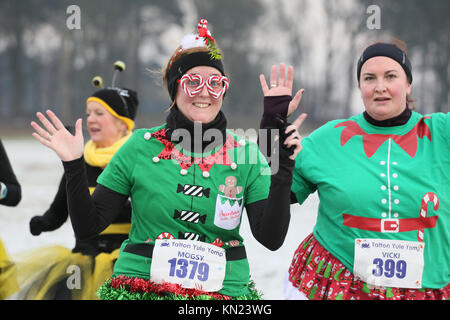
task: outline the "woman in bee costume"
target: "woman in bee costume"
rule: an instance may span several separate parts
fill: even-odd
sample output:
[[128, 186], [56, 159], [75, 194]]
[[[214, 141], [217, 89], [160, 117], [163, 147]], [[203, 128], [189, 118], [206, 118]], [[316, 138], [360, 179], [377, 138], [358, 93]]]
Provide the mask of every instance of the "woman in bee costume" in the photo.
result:
[[37, 115], [45, 129], [34, 123], [35, 136], [41, 143], [55, 151], [63, 162], [68, 188], [69, 213], [77, 238], [89, 238], [105, 229], [119, 213], [117, 209], [131, 196], [133, 214], [129, 237], [122, 245], [113, 275], [98, 291], [100, 299], [256, 299], [261, 297], [250, 280], [249, 266], [242, 237], [239, 232], [244, 206], [247, 212], [252, 232], [256, 239], [271, 250], [279, 249], [284, 237], [280, 237], [289, 222], [289, 189], [292, 177], [293, 161], [299, 150], [299, 139], [295, 126], [288, 127], [290, 135], [283, 135], [279, 170], [271, 176], [267, 163], [256, 145], [227, 130], [225, 116], [221, 109], [224, 95], [230, 85], [222, 61], [222, 55], [206, 25], [206, 20], [200, 20], [197, 33], [185, 36], [163, 71], [164, 81], [173, 102], [165, 124], [154, 128], [137, 130], [117, 153], [98, 179], [98, 186], [91, 198], [88, 194], [81, 150], [81, 120], [77, 121], [75, 137], [69, 134], [54, 113], [47, 111], [50, 121], [42, 114]]
[[[62, 247], [52, 247], [38, 250], [24, 256], [25, 261], [21, 264], [26, 275], [22, 288], [27, 283], [27, 288], [20, 291], [16, 298], [29, 299], [95, 299], [98, 286], [111, 276], [113, 264], [117, 257], [120, 246], [124, 240], [128, 238], [131, 219], [131, 209], [129, 201], [125, 201], [122, 206], [118, 208], [118, 214], [112, 222], [110, 226], [97, 235], [88, 239], [76, 239], [75, 247], [71, 251]], [[138, 97], [135, 91], [115, 86], [115, 80], [118, 73], [124, 71], [126, 65], [118, 60], [114, 65], [115, 70], [111, 87], [104, 88], [102, 78], [98, 76], [93, 79], [93, 85], [100, 88], [86, 101], [87, 126], [90, 138], [84, 147], [84, 166], [87, 172], [86, 179], [90, 195], [94, 191], [97, 179], [117, 151], [131, 136], [135, 125], [134, 121], [138, 105]], [[30, 232], [35, 236], [58, 229], [67, 219], [69, 211], [66, 194], [67, 180], [64, 174], [54, 199], [48, 210], [42, 215], [33, 217], [30, 221]], [[40, 265], [42, 270], [36, 270], [28, 267], [35, 264]]]

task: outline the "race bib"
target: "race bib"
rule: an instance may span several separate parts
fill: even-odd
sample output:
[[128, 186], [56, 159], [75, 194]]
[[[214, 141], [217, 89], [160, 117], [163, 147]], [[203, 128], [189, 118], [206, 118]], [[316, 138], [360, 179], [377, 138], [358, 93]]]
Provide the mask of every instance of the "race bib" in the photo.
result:
[[193, 288], [208, 292], [215, 292], [222, 288], [225, 275], [226, 263], [225, 250], [214, 245], [197, 241], [173, 239], [164, 239], [160, 240], [156, 240], [153, 252], [150, 274], [151, 281], [160, 284], [164, 282], [174, 283], [178, 284], [184, 288]]
[[379, 239], [355, 239], [354, 274], [365, 282], [371, 285], [387, 287], [410, 288], [421, 288], [424, 263], [424, 248], [425, 244], [421, 242]]

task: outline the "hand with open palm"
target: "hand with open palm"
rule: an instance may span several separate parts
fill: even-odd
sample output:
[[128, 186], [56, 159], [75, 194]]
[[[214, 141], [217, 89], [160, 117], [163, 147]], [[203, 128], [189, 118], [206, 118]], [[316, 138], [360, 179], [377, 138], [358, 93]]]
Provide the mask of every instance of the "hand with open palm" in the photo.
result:
[[[271, 66], [270, 83], [270, 88], [267, 84], [265, 76], [261, 73], [260, 78], [260, 82], [263, 93], [265, 97], [272, 96], [283, 96], [287, 95], [292, 96], [292, 91], [294, 75], [294, 70], [292, 66], [288, 66], [287, 77], [286, 74], [286, 67], [284, 63], [280, 63], [279, 69], [279, 73], [277, 76], [277, 66], [275, 65]], [[302, 113], [293, 123], [286, 128], [285, 132], [286, 134], [290, 133], [284, 142], [284, 143], [287, 148], [295, 146], [293, 154], [289, 158], [293, 160], [302, 149], [301, 142], [302, 138], [298, 131], [307, 116], [307, 113]], [[304, 89], [300, 89], [295, 95], [290, 102], [288, 108], [287, 116], [291, 115], [296, 110], [299, 105], [303, 95]]]
[[[260, 75], [260, 82], [263, 93], [265, 97], [270, 96], [280, 96], [287, 95], [292, 96], [292, 92], [294, 76], [294, 70], [292, 66], [288, 66], [287, 78], [286, 75], [286, 67], [284, 63], [280, 63], [279, 74], [277, 78], [277, 66], [275, 65], [271, 66], [270, 83], [270, 87], [269, 87], [263, 74]], [[289, 104], [287, 116], [291, 115], [297, 108], [301, 101], [304, 89], [300, 89], [295, 95]]]
[[68, 131], [60, 120], [51, 110], [47, 110], [46, 113], [49, 119], [39, 111], [37, 116], [44, 128], [32, 120], [31, 125], [36, 131], [32, 134], [40, 143], [54, 151], [62, 161], [71, 161], [79, 158], [83, 155], [84, 149], [84, 141], [82, 133], [82, 119], [77, 119], [75, 127], [75, 135], [73, 135]]

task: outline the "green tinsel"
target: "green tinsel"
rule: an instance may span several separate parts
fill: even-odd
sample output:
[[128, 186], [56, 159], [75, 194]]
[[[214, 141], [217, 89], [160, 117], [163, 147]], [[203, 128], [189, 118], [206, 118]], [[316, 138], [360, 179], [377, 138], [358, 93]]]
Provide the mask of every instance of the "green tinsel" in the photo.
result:
[[223, 59], [220, 51], [215, 42], [209, 39], [207, 39], [206, 42], [207, 42], [207, 46], [209, 49], [209, 53], [212, 59], [219, 60]]
[[[171, 293], [167, 293], [163, 296], [150, 292], [149, 293], [133, 292], [128, 291], [127, 289], [123, 287], [115, 288], [111, 286], [111, 279], [109, 279], [98, 289], [97, 293], [98, 297], [102, 300], [218, 300], [213, 297], [208, 295], [202, 295], [194, 297], [190, 297], [179, 294]], [[262, 300], [262, 293], [257, 290], [253, 281], [250, 281], [248, 287], [250, 291], [248, 294], [236, 297], [231, 297], [231, 300]]]

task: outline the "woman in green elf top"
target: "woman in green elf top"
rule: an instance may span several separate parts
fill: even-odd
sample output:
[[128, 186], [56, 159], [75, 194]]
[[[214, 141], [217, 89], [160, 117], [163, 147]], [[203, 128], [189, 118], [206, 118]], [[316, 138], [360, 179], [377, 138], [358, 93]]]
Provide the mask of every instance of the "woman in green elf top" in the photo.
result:
[[[40, 249], [26, 255], [20, 265], [27, 266], [18, 271], [24, 273], [22, 269], [26, 269], [27, 274], [43, 274], [47, 278], [36, 277], [32, 283], [21, 284], [25, 289], [20, 291], [17, 297], [27, 299], [95, 299], [98, 286], [111, 276], [114, 262], [117, 258], [120, 246], [128, 237], [131, 225], [131, 207], [128, 200], [117, 210], [120, 210], [110, 226], [94, 237], [87, 239], [76, 239], [75, 247], [71, 250], [59, 246]], [[103, 87], [103, 81], [101, 77], [94, 77], [93, 82], [94, 86], [101, 87], [86, 100], [86, 121], [90, 139], [84, 147], [84, 165], [86, 169], [86, 181], [91, 195], [97, 184], [96, 180], [110, 161], [113, 156], [131, 136], [135, 125], [134, 121], [139, 101], [136, 92], [130, 89], [115, 87], [115, 81], [117, 74], [125, 69], [125, 64], [118, 60], [114, 65], [114, 79], [111, 87]], [[30, 220], [30, 232], [35, 236], [58, 229], [67, 219], [69, 210], [66, 192], [67, 178], [63, 175], [58, 190], [52, 203], [49, 208], [43, 215], [35, 216]], [[67, 279], [70, 274], [66, 269], [72, 265], [82, 267], [82, 283], [68, 288]], [[41, 271], [47, 268], [60, 271], [47, 274]], [[33, 264], [37, 268], [28, 268]], [[28, 279], [33, 277], [21, 277]]]
[[54, 114], [48, 110], [49, 120], [40, 113], [38, 117], [45, 129], [34, 123], [35, 137], [43, 144], [54, 150], [63, 161], [67, 183], [69, 212], [77, 238], [84, 239], [94, 236], [107, 227], [118, 213], [117, 207], [122, 205], [130, 196], [132, 204], [132, 224], [129, 237], [123, 244], [111, 278], [97, 291], [101, 299], [224, 299], [239, 298], [256, 299], [261, 297], [250, 280], [249, 268], [243, 241], [239, 233], [243, 209], [246, 209], [250, 225], [255, 238], [270, 249], [277, 250], [283, 241], [289, 221], [289, 191], [292, 180], [293, 160], [300, 149], [298, 130], [302, 119], [289, 126], [282, 126], [279, 168], [273, 176], [256, 144], [241, 138], [227, 129], [225, 116], [221, 109], [224, 95], [229, 86], [220, 51], [206, 26], [206, 20], [201, 20], [198, 26], [198, 34], [187, 35], [172, 56], [163, 72], [164, 81], [173, 102], [165, 124], [151, 129], [136, 130], [132, 136], [116, 154], [98, 179], [98, 185], [91, 199], [88, 195], [81, 150], [81, 121], [77, 120], [75, 136], [70, 135]]
[[[409, 109], [412, 78], [412, 68], [403, 42], [396, 40], [392, 43], [375, 43], [364, 50], [357, 64], [357, 78], [365, 111], [348, 119], [331, 121], [315, 131], [302, 141], [302, 150], [296, 160], [291, 192], [294, 202], [303, 203], [309, 194], [318, 191], [320, 202], [317, 221], [312, 234], [305, 239], [294, 254], [287, 280], [287, 299], [449, 299], [450, 295], [450, 215], [450, 113], [436, 113], [424, 116]], [[288, 92], [282, 92], [277, 88], [268, 89], [261, 75], [265, 98], [264, 114], [261, 127], [270, 126], [271, 117], [278, 113], [283, 116], [290, 115], [297, 105]]]

